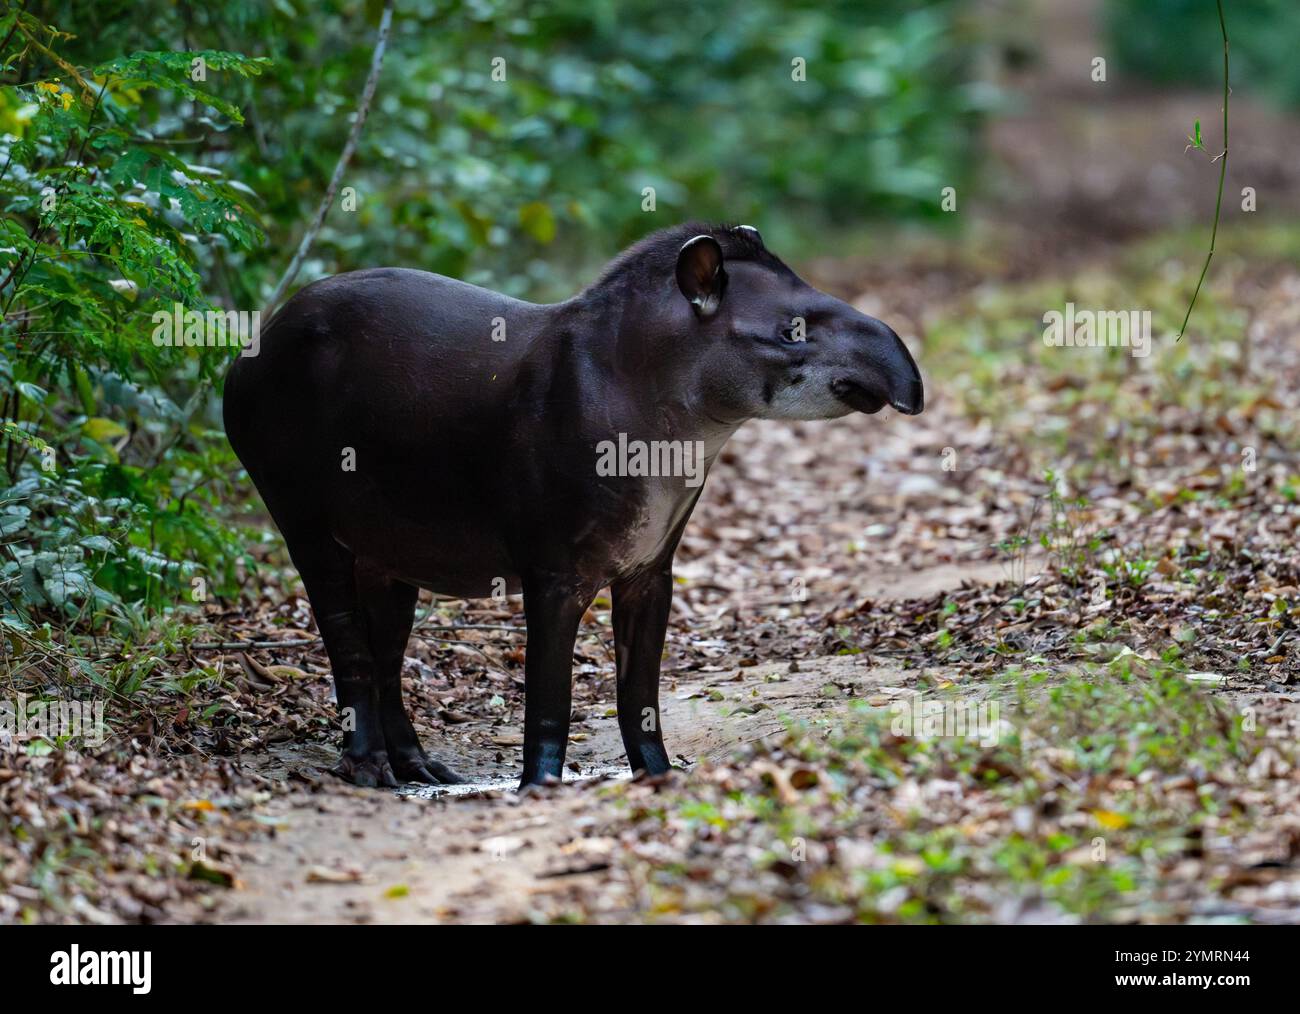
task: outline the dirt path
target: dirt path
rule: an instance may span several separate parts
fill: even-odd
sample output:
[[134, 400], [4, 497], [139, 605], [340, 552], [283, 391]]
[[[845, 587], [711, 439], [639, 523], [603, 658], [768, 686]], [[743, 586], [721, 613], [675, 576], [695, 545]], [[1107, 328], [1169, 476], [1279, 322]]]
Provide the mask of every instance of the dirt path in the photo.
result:
[[[258, 767], [271, 778], [315, 771], [319, 784], [269, 802], [261, 819], [277, 828], [275, 837], [241, 849], [240, 885], [209, 918], [224, 922], [369, 922], [519, 921], [555, 917], [563, 911], [564, 891], [574, 877], [602, 877], [599, 895], [607, 904], [594, 918], [634, 914], [640, 905], [636, 888], [608, 866], [614, 840], [588, 837], [602, 782], [627, 777], [617, 723], [612, 710], [577, 722], [568, 756], [581, 772], [560, 788], [518, 796], [514, 791], [521, 759], [517, 734], [495, 735], [500, 760], [481, 755], [473, 764], [474, 782], [451, 791], [410, 788], [395, 793], [352, 788], [321, 773], [333, 760], [332, 749], [315, 746], [292, 746], [272, 751]], [[736, 746], [781, 732], [789, 719], [815, 724], [832, 721], [856, 701], [884, 707], [915, 684], [917, 672], [875, 663], [866, 656], [829, 656], [805, 661], [771, 661], [726, 672], [665, 674], [662, 708], [669, 749], [681, 766], [725, 758]], [[1000, 564], [935, 567], [888, 584], [887, 592], [930, 592], [1004, 577]]]
[[[288, 796], [267, 810], [280, 829], [275, 840], [259, 845], [242, 867], [246, 888], [231, 896], [222, 921], [258, 922], [520, 920], [542, 903], [534, 897], [562, 888], [564, 877], [602, 872], [610, 842], [588, 840], [583, 834], [602, 779], [625, 776], [616, 720], [603, 716], [570, 748], [583, 769], [583, 783], [520, 797], [512, 791], [518, 777], [501, 770], [450, 795], [433, 790], [365, 791], [330, 781], [321, 793]], [[910, 678], [904, 671], [871, 666], [855, 657], [829, 658], [793, 673], [786, 662], [747, 668], [735, 676], [670, 683], [662, 706], [668, 742], [679, 762], [724, 756], [734, 745], [780, 731], [786, 717], [813, 721], [833, 715], [853, 700], [867, 698], [881, 704], [902, 692]], [[625, 885], [611, 884], [611, 892], [625, 908], [635, 904]]]

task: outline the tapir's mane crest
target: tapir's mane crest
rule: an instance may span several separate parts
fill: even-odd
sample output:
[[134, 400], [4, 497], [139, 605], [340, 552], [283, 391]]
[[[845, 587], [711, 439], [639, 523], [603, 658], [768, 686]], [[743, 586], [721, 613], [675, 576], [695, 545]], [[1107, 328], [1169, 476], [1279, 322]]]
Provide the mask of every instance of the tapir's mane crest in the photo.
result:
[[760, 264], [781, 275], [793, 276], [793, 271], [778, 257], [766, 247], [757, 230], [744, 226], [721, 223], [688, 222], [652, 233], [625, 250], [612, 262], [588, 291], [608, 286], [624, 278], [673, 277], [680, 248], [694, 236], [707, 235], [715, 239], [721, 247], [725, 261], [745, 261]]

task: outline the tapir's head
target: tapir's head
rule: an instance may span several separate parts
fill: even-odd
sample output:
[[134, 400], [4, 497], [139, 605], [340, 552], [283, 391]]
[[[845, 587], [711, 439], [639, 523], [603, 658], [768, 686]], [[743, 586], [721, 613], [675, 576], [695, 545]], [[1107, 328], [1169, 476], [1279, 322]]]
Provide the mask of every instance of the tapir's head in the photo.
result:
[[918, 368], [900, 337], [886, 324], [805, 283], [765, 247], [756, 230], [749, 226], [715, 227], [693, 234], [679, 233], [674, 276], [676, 306], [669, 310], [678, 350], [694, 348], [693, 365], [709, 412], [719, 418], [827, 419], [857, 411], [873, 414], [888, 405], [909, 416], [923, 409], [923, 388]]

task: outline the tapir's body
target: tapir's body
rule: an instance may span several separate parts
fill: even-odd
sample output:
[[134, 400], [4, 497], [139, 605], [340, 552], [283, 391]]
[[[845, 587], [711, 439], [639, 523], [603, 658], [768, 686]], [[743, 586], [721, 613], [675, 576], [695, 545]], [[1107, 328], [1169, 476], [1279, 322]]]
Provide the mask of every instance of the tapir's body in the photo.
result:
[[[670, 476], [655, 486], [596, 474], [596, 443], [620, 432], [647, 439], [700, 438], [672, 424], [669, 404], [647, 391], [625, 391], [616, 383], [611, 341], [581, 341], [573, 336], [595, 321], [580, 307], [539, 307], [434, 274], [404, 269], [375, 269], [323, 280], [303, 291], [313, 299], [313, 312], [300, 318], [277, 315], [253, 367], [232, 371], [227, 397], [232, 404], [248, 382], [264, 393], [228, 418], [229, 433], [260, 489], [281, 486], [322, 521], [341, 545], [404, 581], [452, 596], [488, 597], [503, 578], [514, 593], [527, 566], [574, 567], [601, 587], [668, 539], [670, 525], [649, 537], [637, 523], [642, 512], [662, 522], [682, 519], [699, 491]], [[714, 452], [731, 431], [717, 426], [710, 436]], [[258, 452], [285, 443], [275, 461]], [[344, 470], [344, 455], [350, 451], [356, 468]]]
[[[228, 436], [280, 527], [307, 589], [333, 666], [339, 704], [352, 712], [338, 773], [360, 784], [456, 780], [453, 772], [424, 753], [401, 703], [400, 670], [419, 587], [463, 598], [523, 590], [528, 627], [524, 783], [560, 776], [568, 733], [572, 648], [581, 616], [600, 587], [613, 588], [620, 724], [632, 768], [658, 772], [669, 767], [658, 719], [658, 671], [671, 593], [671, 557], [701, 489], [702, 473], [741, 422], [757, 415], [815, 419], [892, 404], [904, 411], [920, 411], [920, 378], [906, 350], [889, 328], [808, 287], [765, 249], [753, 230], [690, 226], [662, 232], [622, 255], [597, 284], [566, 303], [537, 306], [426, 272], [398, 269], [361, 271], [319, 281], [298, 292], [270, 322], [256, 357], [239, 359], [226, 381], [225, 410]], [[608, 474], [597, 449], [620, 441], [673, 443], [695, 469], [687, 475]], [[793, 318], [803, 322], [806, 338], [785, 333]], [[853, 342], [835, 334], [851, 327], [862, 331]]]

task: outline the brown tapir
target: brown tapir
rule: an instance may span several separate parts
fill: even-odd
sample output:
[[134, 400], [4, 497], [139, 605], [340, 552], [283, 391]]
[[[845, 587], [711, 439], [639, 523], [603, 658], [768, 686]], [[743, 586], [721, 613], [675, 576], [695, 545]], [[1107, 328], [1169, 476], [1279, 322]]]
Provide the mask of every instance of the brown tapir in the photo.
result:
[[455, 782], [458, 775], [425, 752], [402, 705], [400, 672], [420, 587], [453, 596], [482, 597], [502, 588], [523, 592], [527, 632], [523, 785], [561, 777], [570, 724], [572, 652], [580, 619], [600, 588], [612, 588], [619, 723], [631, 768], [659, 774], [669, 767], [658, 714], [659, 669], [672, 592], [671, 561], [708, 469], [731, 434], [747, 419], [824, 419], [891, 406], [908, 415], [922, 411], [924, 389], [914, 360], [891, 327], [806, 284], [767, 248], [754, 228], [688, 224], [654, 233], [617, 257], [594, 284], [566, 302], [538, 306], [435, 274], [392, 267], [347, 273], [308, 284], [283, 306], [262, 333], [259, 355], [238, 358], [226, 381], [224, 408], [228, 437], [280, 528], [306, 588], [331, 662], [338, 704], [348, 718], [337, 774], [359, 785]]

